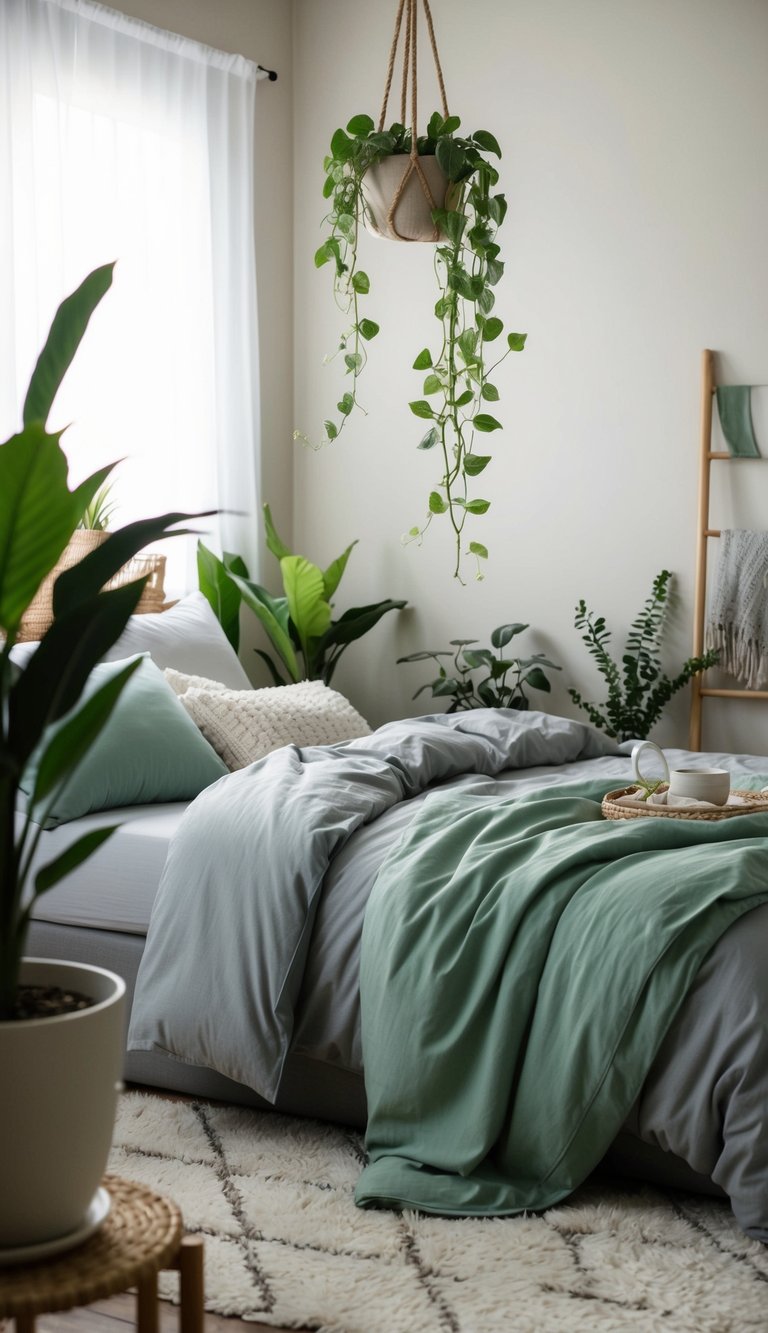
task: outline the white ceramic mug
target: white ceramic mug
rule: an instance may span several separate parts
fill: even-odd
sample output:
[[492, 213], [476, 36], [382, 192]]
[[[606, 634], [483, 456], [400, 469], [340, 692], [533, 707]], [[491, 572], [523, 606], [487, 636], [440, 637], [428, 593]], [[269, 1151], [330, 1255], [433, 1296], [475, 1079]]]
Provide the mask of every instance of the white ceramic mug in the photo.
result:
[[670, 770], [662, 750], [654, 742], [644, 741], [633, 747], [632, 756], [633, 772], [636, 782], [646, 786], [658, 780], [642, 773], [640, 767], [640, 756], [646, 750], [654, 752], [660, 760], [663, 771], [662, 781], [668, 783], [670, 795], [720, 805], [726, 805], [730, 793], [731, 775], [726, 769], [683, 768]]
[[723, 769], [690, 769], [677, 769], [671, 771], [669, 789], [671, 795], [710, 803], [721, 806], [728, 802], [731, 784], [731, 773]]

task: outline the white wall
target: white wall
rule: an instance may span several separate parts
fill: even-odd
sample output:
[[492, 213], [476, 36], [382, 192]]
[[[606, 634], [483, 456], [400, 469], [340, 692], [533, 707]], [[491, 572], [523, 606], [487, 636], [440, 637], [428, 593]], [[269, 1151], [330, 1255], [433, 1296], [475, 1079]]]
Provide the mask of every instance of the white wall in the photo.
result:
[[[521, 648], [547, 651], [565, 667], [549, 706], [573, 714], [565, 684], [602, 698], [602, 685], [573, 627], [573, 608], [581, 595], [613, 625], [618, 644], [663, 566], [676, 572], [679, 607], [667, 641], [669, 673], [690, 653], [695, 544], [701, 348], [716, 348], [725, 381], [768, 381], [768, 274], [765, 258], [768, 176], [766, 164], [768, 5], [762, 0], [474, 0], [441, 0], [433, 9], [451, 109], [468, 129], [489, 128], [503, 144], [502, 180], [511, 208], [499, 236], [507, 266], [496, 306], [508, 329], [528, 331], [528, 347], [498, 372], [504, 430], [489, 438], [495, 459], [482, 478], [493, 508], [472, 530], [492, 551], [485, 582], [455, 583], [447, 527], [435, 524], [422, 548], [402, 547], [399, 536], [422, 517], [434, 477], [433, 458], [414, 449], [422, 431], [406, 405], [421, 388], [411, 360], [436, 330], [430, 248], [364, 239], [363, 263], [373, 280], [366, 312], [383, 326], [360, 389], [369, 414], [349, 426], [342, 441], [317, 453], [295, 446], [294, 540], [304, 555], [325, 564], [355, 536], [361, 539], [340, 589], [338, 609], [391, 596], [407, 597], [412, 608], [350, 648], [337, 681], [373, 723], [423, 710], [424, 697], [410, 703], [424, 670], [394, 665], [397, 655], [488, 632], [507, 619], [531, 622]], [[377, 116], [396, 5], [357, 0], [294, 0], [295, 424], [317, 439], [344, 378], [321, 362], [338, 335], [327, 269], [314, 271], [313, 254], [323, 235], [322, 159], [333, 130], [361, 110]], [[768, 753], [768, 711], [764, 704], [705, 705], [705, 746]], [[768, 526], [768, 467], [733, 465], [717, 525]], [[681, 695], [653, 734], [665, 744], [686, 743], [688, 700]], [[434, 80], [424, 62], [419, 87], [424, 120], [437, 103]], [[757, 516], [728, 513], [734, 486]], [[768, 456], [768, 411], [761, 436]]]

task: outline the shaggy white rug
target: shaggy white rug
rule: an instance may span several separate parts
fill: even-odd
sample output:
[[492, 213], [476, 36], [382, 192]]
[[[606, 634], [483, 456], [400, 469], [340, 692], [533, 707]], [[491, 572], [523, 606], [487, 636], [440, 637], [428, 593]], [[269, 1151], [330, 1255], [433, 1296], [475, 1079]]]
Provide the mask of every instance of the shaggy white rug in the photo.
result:
[[[109, 1169], [175, 1198], [188, 1228], [205, 1236], [206, 1309], [272, 1325], [337, 1333], [600, 1333], [626, 1332], [744, 1333], [768, 1328], [768, 1248], [743, 1236], [724, 1203], [637, 1186], [589, 1185], [545, 1215], [491, 1220], [449, 1220], [415, 1214], [357, 1210], [351, 1194], [363, 1160], [362, 1139], [349, 1130], [274, 1114], [174, 1101], [128, 1092], [122, 1099]], [[162, 1295], [174, 1299], [176, 1275], [164, 1274]]]

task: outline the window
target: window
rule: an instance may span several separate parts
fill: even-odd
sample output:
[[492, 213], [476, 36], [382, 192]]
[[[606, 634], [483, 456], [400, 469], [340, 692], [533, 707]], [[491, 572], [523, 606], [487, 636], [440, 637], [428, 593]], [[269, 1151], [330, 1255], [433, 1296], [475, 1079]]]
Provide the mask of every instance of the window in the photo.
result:
[[[97, 265], [116, 258], [114, 286], [102, 302], [57, 398], [50, 424], [54, 430], [72, 422], [63, 439], [73, 482], [117, 458], [112, 496], [117, 524], [169, 510], [225, 509], [205, 540], [240, 552], [255, 566], [258, 406], [255, 283], [253, 261], [253, 126], [256, 67], [241, 57], [227, 56], [81, 0], [5, 0], [0, 9], [0, 75], [3, 121], [11, 130], [0, 143], [0, 330], [0, 353], [12, 372], [0, 384], [0, 430], [3, 438], [18, 428], [20, 409], [31, 369], [59, 301]], [[176, 594], [196, 584], [194, 539], [167, 542], [167, 589]]]

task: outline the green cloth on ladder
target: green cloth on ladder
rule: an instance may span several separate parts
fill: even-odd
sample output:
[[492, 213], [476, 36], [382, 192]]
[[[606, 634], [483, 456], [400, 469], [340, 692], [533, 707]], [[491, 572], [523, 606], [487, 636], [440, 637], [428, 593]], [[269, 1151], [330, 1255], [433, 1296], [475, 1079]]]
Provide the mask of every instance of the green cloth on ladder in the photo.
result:
[[751, 413], [751, 386], [717, 386], [716, 393], [718, 409], [722, 430], [731, 455], [737, 457], [761, 457], [754, 435]]
[[758, 813], [715, 821], [652, 818], [606, 821], [601, 812], [606, 780], [540, 790], [515, 800], [438, 793], [428, 798], [377, 876], [365, 916], [360, 974], [369, 1164], [360, 1175], [355, 1198], [359, 1206], [404, 1207], [452, 1215], [500, 1215], [547, 1208], [573, 1191], [598, 1163], [624, 1122], [671, 1022], [707, 953], [733, 921], [768, 898], [768, 816]]

